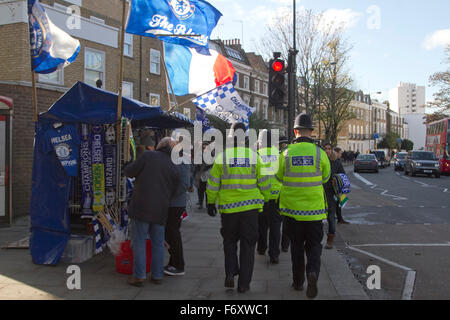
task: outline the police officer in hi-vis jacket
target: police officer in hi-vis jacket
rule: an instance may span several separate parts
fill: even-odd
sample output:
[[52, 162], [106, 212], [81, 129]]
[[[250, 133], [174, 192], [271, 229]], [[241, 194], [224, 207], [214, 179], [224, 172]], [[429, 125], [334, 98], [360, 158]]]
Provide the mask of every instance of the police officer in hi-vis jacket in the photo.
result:
[[[217, 200], [222, 225], [221, 232], [223, 239], [225, 262], [225, 287], [234, 288], [234, 276], [239, 274], [238, 285], [238, 292], [242, 293], [249, 290], [254, 266], [255, 248], [258, 237], [258, 216], [265, 203], [269, 201], [270, 191], [270, 180], [268, 175], [262, 175], [262, 165], [260, 157], [249, 148], [245, 134], [246, 126], [242, 123], [234, 123], [230, 129], [229, 139], [234, 139], [234, 147], [226, 148], [224, 152], [218, 155], [210, 172], [210, 176], [207, 183], [207, 192], [208, 214], [212, 216], [216, 214], [216, 202]], [[237, 252], [237, 242], [240, 242], [239, 259]], [[236, 140], [236, 135], [241, 137]]]
[[[308, 114], [302, 113], [295, 120], [294, 131], [296, 138], [280, 156], [279, 163], [279, 168], [276, 178], [282, 183], [279, 206], [281, 215], [286, 216], [287, 233], [291, 243], [291, 252], [293, 279], [293, 286], [295, 290], [302, 290], [305, 279], [305, 271], [308, 284], [306, 294], [310, 298], [316, 297], [318, 293], [317, 285], [320, 269], [322, 247], [321, 243], [323, 236], [323, 225], [322, 220], [327, 218], [327, 208], [323, 185], [330, 179], [330, 163], [325, 151], [315, 144], [311, 137], [313, 127], [311, 118]], [[305, 269], [305, 252], [307, 259]]]

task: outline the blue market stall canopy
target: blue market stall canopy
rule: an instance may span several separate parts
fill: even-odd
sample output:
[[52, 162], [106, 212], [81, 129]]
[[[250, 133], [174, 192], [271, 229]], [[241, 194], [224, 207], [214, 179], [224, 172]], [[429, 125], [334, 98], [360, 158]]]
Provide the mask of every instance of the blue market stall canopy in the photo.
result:
[[[61, 122], [96, 124], [112, 124], [117, 122], [117, 112], [118, 94], [97, 88], [91, 86], [82, 82], [78, 82], [70, 89], [51, 106], [48, 111], [40, 115], [38, 119]], [[122, 104], [122, 115], [127, 118], [136, 121], [146, 126], [158, 128], [176, 128], [193, 125], [192, 121], [183, 116], [169, 114], [165, 112], [159, 107], [153, 107], [136, 100], [123, 97]]]
[[[93, 125], [114, 124], [117, 120], [117, 110], [118, 94], [92, 87], [82, 82], [78, 82], [55, 102], [47, 112], [41, 114], [35, 129], [35, 138], [34, 157], [32, 177], [32, 190], [30, 208], [31, 227], [30, 244], [30, 252], [34, 263], [39, 264], [53, 265], [58, 263], [70, 237], [69, 202], [72, 180], [60, 163], [55, 153], [47, 150], [49, 135], [45, 133], [52, 129], [54, 123], [59, 122], [66, 126], [83, 123]], [[132, 99], [123, 98], [122, 115], [138, 123], [132, 125], [168, 129], [192, 126], [193, 122], [180, 114], [164, 112], [160, 107], [153, 107]]]

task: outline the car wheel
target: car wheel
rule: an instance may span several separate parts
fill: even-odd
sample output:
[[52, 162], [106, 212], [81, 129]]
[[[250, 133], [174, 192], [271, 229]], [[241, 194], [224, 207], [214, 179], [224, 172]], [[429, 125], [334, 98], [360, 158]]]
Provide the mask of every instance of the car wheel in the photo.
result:
[[379, 170], [375, 170], [375, 173], [379, 173]]
[[354, 172], [357, 173], [359, 171], [355, 169], [354, 168]]

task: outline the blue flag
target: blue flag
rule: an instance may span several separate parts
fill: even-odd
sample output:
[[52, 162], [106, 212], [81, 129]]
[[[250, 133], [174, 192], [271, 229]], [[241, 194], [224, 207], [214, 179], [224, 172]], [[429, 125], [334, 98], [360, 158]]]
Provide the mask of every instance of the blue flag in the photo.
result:
[[32, 69], [37, 73], [51, 73], [55, 71], [60, 67], [65, 67], [74, 61], [78, 56], [80, 49], [80, 42], [70, 36], [52, 23], [48, 17], [44, 9], [38, 0], [28, 0], [29, 29], [30, 33], [30, 41]]
[[[212, 31], [222, 15], [219, 11], [206, 1], [200, 0], [132, 0], [131, 9], [126, 31], [128, 33], [144, 36], [157, 37], [163, 41], [190, 47], [201, 47], [208, 48], [208, 42]], [[176, 35], [193, 35], [185, 37], [176, 37]]]

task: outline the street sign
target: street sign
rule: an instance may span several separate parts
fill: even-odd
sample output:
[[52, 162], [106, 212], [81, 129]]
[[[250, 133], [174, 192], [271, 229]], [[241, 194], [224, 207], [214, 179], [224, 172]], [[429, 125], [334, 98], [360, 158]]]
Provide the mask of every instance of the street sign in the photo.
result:
[[373, 135], [373, 139], [378, 139], [379, 138], [379, 134], [378, 133], [374, 133]]

